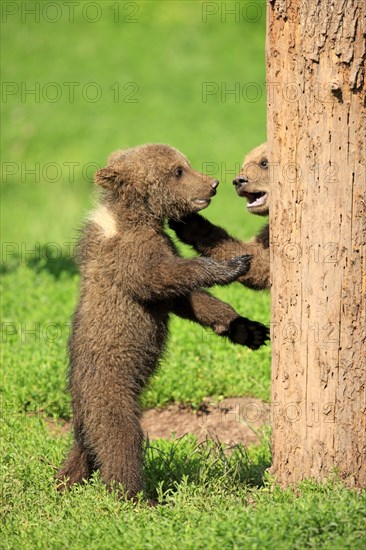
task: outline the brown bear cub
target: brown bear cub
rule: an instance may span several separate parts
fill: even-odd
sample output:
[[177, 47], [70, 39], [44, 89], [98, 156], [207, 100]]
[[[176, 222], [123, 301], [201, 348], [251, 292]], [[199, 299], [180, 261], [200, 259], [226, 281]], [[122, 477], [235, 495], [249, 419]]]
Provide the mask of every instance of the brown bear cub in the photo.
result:
[[[251, 267], [247, 273], [239, 277], [238, 281], [250, 288], [258, 290], [270, 288], [269, 225], [264, 226], [253, 240], [246, 242], [240, 241], [231, 236], [222, 228], [214, 225], [198, 214], [194, 214], [179, 221], [170, 219], [169, 225], [183, 242], [190, 245], [198, 252], [204, 256], [221, 260], [231, 258], [238, 255], [248, 254], [252, 256]], [[246, 197], [248, 201], [247, 208], [251, 213], [263, 216], [269, 215], [269, 180], [267, 150], [267, 144], [264, 143], [251, 151], [244, 159], [241, 171], [237, 177], [233, 180], [237, 193], [241, 197]]]
[[120, 483], [130, 498], [142, 489], [142, 449], [143, 435], [140, 423], [139, 397], [156, 368], [164, 350], [168, 332], [168, 318], [171, 313], [213, 329], [218, 335], [227, 337], [233, 342], [256, 349], [269, 337], [266, 326], [242, 317], [229, 305], [213, 297], [201, 288], [219, 284], [228, 284], [249, 271], [250, 257], [244, 256], [222, 261], [206, 258], [185, 259], [179, 256], [172, 241], [164, 231], [164, 221], [168, 218], [176, 220], [204, 209], [216, 193], [218, 182], [192, 169], [188, 161], [180, 152], [166, 145], [144, 145], [135, 148], [118, 151], [111, 156], [107, 167], [96, 172], [96, 181], [102, 188], [100, 204], [90, 217], [84, 229], [79, 254], [81, 281], [80, 300], [73, 319], [73, 327], [69, 345], [70, 374], [75, 442], [64, 464], [57, 474], [61, 488], [89, 478], [94, 469], [100, 469], [102, 480], [109, 486]]

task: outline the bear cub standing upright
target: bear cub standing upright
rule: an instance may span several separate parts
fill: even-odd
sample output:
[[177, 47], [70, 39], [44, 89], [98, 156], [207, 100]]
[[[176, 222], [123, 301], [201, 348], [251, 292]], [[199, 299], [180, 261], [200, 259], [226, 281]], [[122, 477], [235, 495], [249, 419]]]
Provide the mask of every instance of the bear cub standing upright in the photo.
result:
[[206, 258], [186, 259], [179, 257], [172, 241], [164, 231], [165, 218], [179, 219], [205, 208], [215, 194], [218, 181], [194, 171], [185, 157], [174, 148], [164, 145], [144, 145], [135, 148], [118, 151], [110, 157], [108, 166], [96, 173], [96, 181], [102, 188], [101, 202], [85, 226], [80, 245], [81, 290], [79, 303], [73, 318], [73, 327], [69, 345], [70, 359], [70, 376], [75, 442], [57, 476], [61, 482], [60, 488], [88, 479], [94, 469], [100, 468], [102, 480], [108, 485], [121, 483], [127, 495], [133, 498], [142, 488], [142, 447], [143, 435], [140, 423], [139, 396], [156, 368], [164, 350], [168, 331], [168, 319], [170, 312], [213, 329], [218, 335], [227, 336], [231, 341], [257, 349], [268, 337], [268, 329], [262, 325], [239, 316], [231, 306], [220, 301], [200, 288], [218, 284], [228, 284], [247, 272], [250, 264], [248, 255], [223, 261]]

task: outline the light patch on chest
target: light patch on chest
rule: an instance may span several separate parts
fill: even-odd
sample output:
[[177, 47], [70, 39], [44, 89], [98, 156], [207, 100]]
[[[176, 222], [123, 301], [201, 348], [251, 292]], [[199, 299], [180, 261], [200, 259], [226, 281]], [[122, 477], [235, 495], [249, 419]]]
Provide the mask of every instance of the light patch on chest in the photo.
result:
[[116, 221], [112, 213], [105, 205], [99, 207], [91, 213], [90, 220], [100, 226], [103, 232], [103, 234], [106, 238], [110, 238], [117, 235], [117, 226]]

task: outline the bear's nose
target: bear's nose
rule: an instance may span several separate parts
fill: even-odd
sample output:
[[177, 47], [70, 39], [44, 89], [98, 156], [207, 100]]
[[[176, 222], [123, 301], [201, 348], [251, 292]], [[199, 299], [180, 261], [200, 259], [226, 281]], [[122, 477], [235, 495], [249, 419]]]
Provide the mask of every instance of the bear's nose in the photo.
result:
[[211, 184], [211, 186], [214, 190], [218, 187], [219, 183], [219, 180], [213, 180]]
[[233, 181], [233, 183], [236, 187], [241, 186], [247, 183], [248, 183], [248, 179], [246, 177], [242, 176], [237, 176]]

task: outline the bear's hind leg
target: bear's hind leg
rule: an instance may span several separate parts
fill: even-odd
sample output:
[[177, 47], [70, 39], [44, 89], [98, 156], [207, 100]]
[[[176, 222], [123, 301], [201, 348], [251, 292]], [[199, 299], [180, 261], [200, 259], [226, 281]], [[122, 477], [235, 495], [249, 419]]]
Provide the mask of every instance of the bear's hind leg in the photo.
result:
[[93, 467], [91, 458], [87, 450], [83, 448], [81, 444], [77, 442], [75, 442], [68, 455], [63, 465], [57, 473], [55, 477], [60, 482], [57, 488], [60, 491], [66, 488], [70, 488], [75, 483], [81, 483], [89, 478], [94, 468]]
[[[109, 410], [103, 410], [99, 418], [94, 414], [93, 424], [95, 428], [90, 430], [90, 439], [95, 455], [96, 466], [100, 469], [102, 480], [110, 490], [121, 483], [125, 495], [129, 498], [134, 498], [136, 494], [142, 490], [143, 486], [142, 477], [143, 459], [142, 454], [143, 434], [138, 413], [132, 412], [134, 405], [127, 407], [114, 403]], [[95, 429], [96, 425], [103, 426], [103, 429]]]

